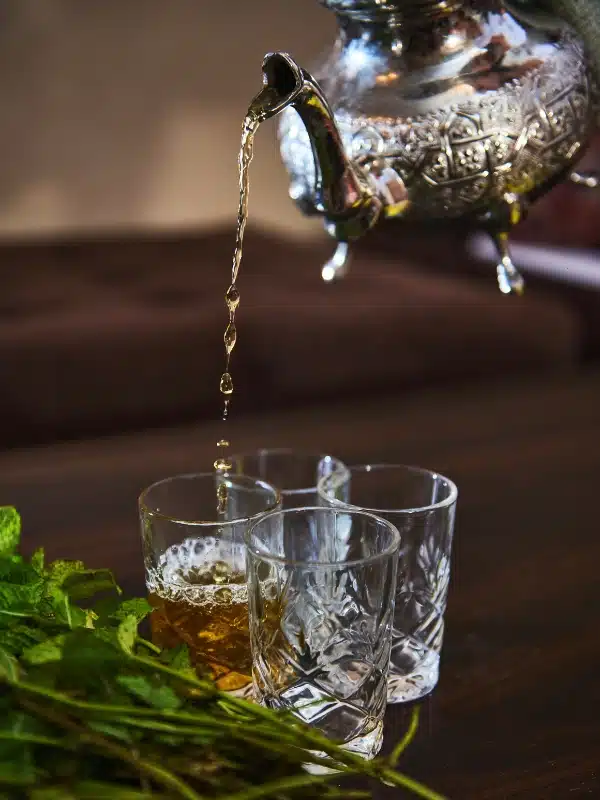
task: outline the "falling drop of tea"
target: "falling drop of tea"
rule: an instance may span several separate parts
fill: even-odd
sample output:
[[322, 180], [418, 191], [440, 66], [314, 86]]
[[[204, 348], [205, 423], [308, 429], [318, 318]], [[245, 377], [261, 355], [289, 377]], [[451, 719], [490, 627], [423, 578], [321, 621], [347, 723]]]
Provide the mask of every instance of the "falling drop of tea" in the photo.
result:
[[233, 382], [230, 373], [224, 372], [221, 378], [220, 385], [220, 390], [222, 394], [227, 395], [231, 395], [233, 391]]
[[227, 484], [222, 480], [220, 480], [217, 489], [217, 513], [221, 514], [225, 513], [227, 507], [228, 495]]
[[[262, 119], [264, 119], [269, 108], [278, 101], [277, 93], [265, 86], [251, 103], [243, 123], [240, 152], [238, 157], [239, 173], [239, 200], [235, 244], [232, 264], [230, 284], [225, 294], [225, 302], [229, 315], [229, 319], [224, 335], [225, 357], [224, 371], [220, 380], [220, 391], [224, 399], [223, 405], [222, 420], [226, 421], [228, 417], [230, 401], [233, 390], [233, 383], [229, 368], [231, 355], [237, 340], [237, 332], [235, 323], [236, 311], [240, 302], [240, 292], [236, 284], [242, 257], [243, 241], [248, 212], [249, 182], [249, 167], [252, 160], [254, 136]], [[218, 472], [224, 472], [232, 468], [226, 453], [229, 443], [228, 439], [222, 438], [217, 443], [220, 453], [213, 465]], [[224, 514], [227, 506], [227, 487], [224, 481], [219, 480], [217, 492], [217, 511]]]
[[233, 322], [230, 322], [227, 327], [224, 335], [224, 339], [225, 347], [227, 355], [230, 355], [233, 350], [235, 346], [237, 337], [237, 333], [235, 325]]
[[227, 291], [225, 299], [227, 307], [230, 312], [235, 312], [239, 304], [240, 300], [240, 293], [236, 285], [232, 284]]

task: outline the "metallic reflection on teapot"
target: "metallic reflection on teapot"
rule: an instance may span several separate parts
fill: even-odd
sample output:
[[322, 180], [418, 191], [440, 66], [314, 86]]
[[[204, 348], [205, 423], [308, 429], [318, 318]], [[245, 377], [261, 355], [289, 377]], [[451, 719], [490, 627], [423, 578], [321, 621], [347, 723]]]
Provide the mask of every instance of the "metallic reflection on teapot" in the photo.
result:
[[[351, 243], [384, 217], [408, 223], [412, 219], [466, 218], [486, 228], [495, 239], [498, 255], [497, 275], [501, 291], [522, 293], [524, 283], [509, 255], [509, 230], [522, 219], [531, 203], [571, 173], [595, 128], [596, 104], [590, 64], [585, 58], [583, 41], [569, 28], [551, 17], [512, 14], [497, 0], [321, 0], [338, 15], [339, 33], [331, 52], [312, 76], [285, 53], [267, 54], [263, 63], [263, 81], [281, 95], [279, 133], [281, 156], [291, 178], [290, 195], [305, 214], [322, 214], [327, 231], [339, 241], [338, 250], [322, 271], [328, 281], [345, 274]], [[582, 186], [596, 187], [596, 176], [573, 173], [572, 178]]]

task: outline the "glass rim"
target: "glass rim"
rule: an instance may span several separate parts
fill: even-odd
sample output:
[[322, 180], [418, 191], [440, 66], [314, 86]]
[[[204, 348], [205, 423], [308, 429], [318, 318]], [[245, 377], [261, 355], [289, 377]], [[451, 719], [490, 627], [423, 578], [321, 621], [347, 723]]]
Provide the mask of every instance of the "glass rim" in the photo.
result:
[[[329, 459], [339, 465], [339, 471], [342, 472], [348, 469], [346, 464], [339, 458], [330, 454], [320, 454], [313, 451], [297, 449], [290, 447], [278, 447], [268, 448], [268, 447], [250, 451], [235, 453], [229, 458], [232, 463], [235, 459], [254, 458], [271, 455], [279, 456], [284, 455], [296, 456], [308, 459], [315, 458], [318, 464]], [[303, 488], [289, 489], [282, 488], [278, 490], [282, 496], [297, 496], [310, 493], [316, 491], [318, 480], [315, 486], [308, 486]]]
[[[368, 510], [358, 508], [322, 506], [303, 506], [301, 507], [276, 509], [263, 514], [251, 526], [245, 535], [245, 541], [247, 552], [264, 561], [293, 567], [319, 569], [335, 569], [372, 564], [401, 552], [402, 537], [400, 533], [394, 524]], [[393, 536], [393, 543], [382, 551], [363, 558], [340, 561], [307, 561], [291, 559], [273, 554], [259, 547], [253, 547], [250, 541], [255, 529], [269, 519], [279, 515], [283, 517], [287, 515], [298, 514], [308, 512], [318, 512], [328, 514], [348, 513], [368, 518], [387, 528]]]
[[250, 488], [254, 487], [267, 490], [274, 495], [274, 501], [268, 505], [265, 509], [254, 514], [222, 520], [183, 519], [174, 514], [166, 514], [150, 507], [147, 502], [147, 497], [152, 490], [160, 486], [168, 483], [186, 479], [210, 478], [215, 479], [219, 472], [207, 472], [193, 473], [182, 473], [157, 480], [142, 490], [138, 498], [138, 509], [147, 515], [181, 525], [186, 525], [194, 527], [222, 527], [252, 522], [264, 515], [278, 510], [281, 502], [281, 493], [276, 487], [258, 478], [241, 474], [222, 473], [225, 481], [238, 481]]
[[333, 506], [337, 508], [343, 508], [362, 509], [376, 514], [397, 514], [414, 515], [428, 513], [450, 507], [457, 502], [458, 490], [456, 483], [437, 471], [411, 465], [395, 463], [380, 463], [348, 465], [344, 468], [348, 471], [348, 477], [357, 472], [374, 472], [380, 470], [402, 470], [408, 473], [440, 479], [448, 485], [449, 493], [447, 497], [437, 502], [422, 506], [402, 508], [377, 508], [357, 505], [334, 498], [324, 494], [321, 487], [328, 481], [335, 477], [335, 475], [324, 476], [317, 484], [317, 494]]

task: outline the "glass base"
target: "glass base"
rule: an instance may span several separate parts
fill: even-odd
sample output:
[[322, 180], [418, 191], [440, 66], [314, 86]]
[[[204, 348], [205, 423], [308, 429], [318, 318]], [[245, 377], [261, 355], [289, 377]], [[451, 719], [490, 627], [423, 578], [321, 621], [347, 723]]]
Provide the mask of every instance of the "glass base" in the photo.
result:
[[439, 676], [439, 654], [414, 640], [410, 642], [406, 638], [402, 643], [402, 648], [393, 648], [390, 664], [387, 683], [387, 700], [388, 704], [416, 701], [430, 693], [437, 684]]
[[[343, 749], [356, 754], [366, 759], [373, 759], [381, 749], [383, 738], [383, 719], [369, 714], [362, 708], [337, 696], [306, 680], [300, 680], [276, 694], [262, 695], [257, 691], [261, 703], [273, 709], [285, 709], [329, 739], [340, 744]], [[305, 765], [306, 769], [315, 774], [323, 774], [337, 770], [318, 765]], [[315, 756], [326, 759], [329, 757], [323, 752], [313, 751]]]
[[[342, 745], [341, 748], [360, 756], [366, 760], [372, 760], [378, 754], [381, 749], [383, 741], [383, 721], [381, 721], [371, 730], [366, 734], [360, 735]], [[320, 765], [308, 763], [304, 765], [304, 769], [311, 774], [318, 775], [331, 774], [339, 771], [334, 768], [330, 768]], [[315, 756], [326, 759], [328, 758], [326, 753], [314, 751]]]

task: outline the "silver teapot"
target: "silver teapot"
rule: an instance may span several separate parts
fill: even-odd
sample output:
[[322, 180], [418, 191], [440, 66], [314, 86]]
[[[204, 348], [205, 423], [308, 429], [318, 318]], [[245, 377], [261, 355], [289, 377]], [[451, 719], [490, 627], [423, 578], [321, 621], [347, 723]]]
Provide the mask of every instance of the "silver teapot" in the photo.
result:
[[290, 195], [304, 213], [323, 215], [327, 231], [338, 240], [337, 250], [321, 274], [329, 281], [346, 273], [350, 242], [364, 234], [380, 219], [402, 220], [461, 218], [485, 227], [495, 241], [498, 253], [497, 277], [501, 291], [522, 293], [524, 283], [509, 254], [509, 230], [524, 217], [530, 204], [564, 178], [595, 188], [597, 178], [572, 171], [595, 129], [596, 109], [593, 59], [588, 56], [586, 36], [549, 14], [509, 11], [501, 0], [320, 0], [338, 16], [339, 32], [331, 52], [312, 76], [284, 52], [269, 53], [263, 61], [263, 89], [278, 98], [264, 117], [281, 114], [278, 131], [281, 155], [291, 179]]

